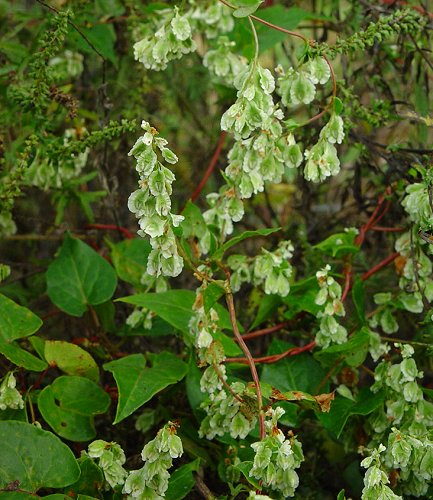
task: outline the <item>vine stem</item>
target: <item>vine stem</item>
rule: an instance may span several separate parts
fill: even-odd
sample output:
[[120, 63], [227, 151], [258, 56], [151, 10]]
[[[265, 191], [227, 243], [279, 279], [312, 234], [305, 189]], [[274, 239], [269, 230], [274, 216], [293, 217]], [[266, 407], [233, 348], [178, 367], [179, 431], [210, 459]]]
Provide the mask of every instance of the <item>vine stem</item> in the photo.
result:
[[240, 333], [237, 324], [236, 314], [232, 291], [226, 291], [226, 300], [229, 312], [231, 322], [234, 334], [240, 346], [246, 357], [246, 361], [250, 368], [256, 391], [259, 413], [259, 424], [260, 440], [262, 440], [266, 437], [264, 413], [263, 410], [263, 401], [259, 378], [254, 359], [251, 354], [248, 347], [245, 342]]
[[[248, 340], [269, 334], [280, 330], [287, 326], [288, 326], [293, 322], [289, 321], [285, 321], [274, 326], [262, 329], [242, 335], [243, 340]], [[237, 342], [239, 340], [235, 339], [233, 339]]]
[[[276, 362], [284, 358], [289, 356], [293, 356], [312, 350], [316, 345], [316, 341], [313, 341], [302, 347], [294, 347], [280, 354], [274, 355], [265, 356], [256, 358], [251, 358], [254, 363], [271, 364]], [[249, 358], [237, 357], [239, 358], [227, 358], [224, 362], [230, 363], [234, 363], [249, 364]]]
[[[312, 39], [309, 39], [303, 35], [297, 32], [291, 31], [269, 22], [252, 14], [248, 16], [251, 26], [252, 24], [252, 20], [256, 21], [272, 29], [300, 39], [306, 44], [311, 47], [316, 46], [316, 41]], [[327, 55], [324, 53], [320, 55], [322, 56], [326, 62], [330, 70], [332, 83], [332, 97], [330, 101], [322, 111], [302, 124], [303, 126], [311, 123], [319, 119], [331, 109], [335, 100], [337, 92], [337, 85], [335, 73], [331, 63]], [[218, 0], [226, 6], [234, 10], [237, 8], [232, 5], [226, 0]], [[255, 36], [256, 50], [255, 61], [257, 58], [257, 35], [253, 29], [253, 33]]]

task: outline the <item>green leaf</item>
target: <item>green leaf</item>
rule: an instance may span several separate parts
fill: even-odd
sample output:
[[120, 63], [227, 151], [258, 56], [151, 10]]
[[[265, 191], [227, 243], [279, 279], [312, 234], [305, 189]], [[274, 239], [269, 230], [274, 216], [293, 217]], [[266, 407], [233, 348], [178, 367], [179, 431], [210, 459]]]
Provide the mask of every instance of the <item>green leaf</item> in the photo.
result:
[[366, 325], [365, 308], [364, 287], [364, 283], [361, 279], [357, 278], [353, 286], [352, 291], [352, 299], [355, 306], [356, 312], [359, 320], [362, 325]]
[[86, 456], [83, 456], [77, 460], [81, 471], [79, 479], [64, 491], [68, 498], [75, 498], [76, 495], [86, 495], [92, 497], [100, 498], [100, 492], [103, 491], [104, 479], [102, 470], [95, 464], [93, 460]]
[[199, 238], [203, 237], [207, 233], [208, 229], [202, 214], [201, 210], [195, 204], [190, 201], [188, 201], [182, 213], [184, 219], [181, 224], [182, 229], [184, 238], [196, 237]]
[[[319, 385], [326, 374], [326, 372], [314, 358], [310, 353], [303, 353], [298, 355], [286, 357], [274, 364], [265, 365], [262, 370], [261, 381], [270, 384], [281, 392], [292, 391], [300, 391], [312, 394], [315, 394]], [[294, 346], [281, 340], [273, 339], [267, 355], [279, 354], [284, 352]], [[321, 388], [325, 392], [329, 389], [327, 384]]]
[[47, 362], [52, 366], [56, 366], [62, 371], [69, 375], [73, 375], [86, 377], [96, 382], [99, 380], [99, 369], [95, 361], [89, 353], [77, 345], [63, 341], [46, 341], [44, 356]]
[[359, 246], [355, 245], [354, 241], [356, 236], [353, 232], [345, 232], [343, 233], [337, 233], [330, 236], [318, 244], [312, 247], [324, 253], [324, 254], [339, 258], [345, 255], [351, 254], [354, 255], [359, 252]]
[[[297, 28], [302, 21], [309, 20], [333, 20], [331, 18], [307, 11], [298, 7], [292, 7], [288, 8], [281, 5], [274, 5], [274, 6], [261, 10], [259, 17], [266, 21], [277, 25], [288, 30], [293, 30]], [[277, 44], [282, 42], [287, 39], [287, 35], [283, 33], [258, 23], [255, 23], [259, 39], [259, 43], [260, 51], [262, 52], [271, 48]]]
[[191, 355], [188, 365], [188, 371], [186, 377], [186, 392], [189, 404], [193, 412], [196, 416], [200, 411], [203, 412], [203, 410], [200, 410], [200, 405], [207, 399], [207, 395], [201, 391], [200, 386], [200, 382], [202, 373], [198, 367], [194, 356]]
[[253, 231], [246, 231], [240, 235], [234, 237], [229, 240], [216, 250], [211, 257], [211, 259], [216, 260], [221, 260], [221, 259], [226, 251], [233, 246], [241, 242], [246, 239], [259, 236], [267, 236], [273, 233], [280, 231], [281, 228], [277, 228], [261, 229]]
[[19, 488], [31, 492], [35, 492], [42, 488], [59, 488], [64, 487], [76, 481], [81, 473], [76, 460], [71, 450], [54, 435], [33, 425], [16, 421], [2, 421], [0, 425], [0, 434], [2, 438], [0, 458], [0, 488], [4, 489], [9, 484], [19, 480]]
[[146, 358], [141, 354], [134, 354], [102, 365], [104, 369], [113, 373], [119, 392], [119, 399], [114, 424], [118, 423], [130, 415], [159, 392], [168, 386], [181, 380], [187, 374], [187, 365], [176, 356], [168, 352], [164, 352], [154, 356], [152, 367], [146, 367]]
[[151, 246], [147, 239], [139, 238], [135, 238], [116, 243], [109, 243], [111, 250], [111, 256], [113, 264], [120, 279], [131, 284], [136, 288], [142, 288], [141, 278], [145, 272], [146, 274], [148, 256], [151, 250]]
[[290, 292], [286, 297], [282, 299], [289, 309], [283, 314], [287, 319], [291, 319], [299, 313], [305, 311], [315, 316], [321, 308], [314, 302], [319, 291], [319, 286], [316, 277], [311, 277], [306, 279], [305, 279], [291, 285]]
[[244, 461], [234, 466], [236, 469], [240, 471], [247, 481], [257, 489], [261, 491], [262, 487], [257, 479], [251, 476], [250, 477], [250, 472], [253, 466], [253, 462], [251, 461]]
[[[189, 290], [171, 290], [161, 293], [152, 293], [138, 294], [116, 300], [142, 307], [144, 307], [152, 311], [174, 327], [182, 332], [186, 338], [191, 339], [191, 335], [189, 325], [193, 312], [192, 308], [196, 298], [196, 294]], [[219, 304], [215, 304], [215, 308], [219, 316], [219, 324], [220, 328], [230, 330], [232, 329], [229, 315], [226, 309]]]
[[4, 311], [0, 316], [0, 353], [2, 354], [13, 363], [32, 371], [43, 371], [48, 366], [45, 362], [24, 350], [14, 341], [18, 339], [32, 335], [42, 326], [42, 320], [28, 309], [19, 305], [4, 295], [0, 294], [0, 311]]
[[89, 305], [96, 305], [105, 302], [111, 298], [117, 286], [117, 278], [114, 270], [105, 259], [95, 252], [91, 247], [79, 240], [74, 238], [67, 234], [58, 256], [49, 266], [46, 274], [47, 282], [47, 291], [50, 298], [55, 305], [72, 316], [82, 316]]
[[170, 478], [168, 488], [165, 494], [165, 498], [168, 500], [181, 500], [186, 497], [195, 485], [195, 479], [192, 473], [198, 470], [200, 463], [200, 459], [197, 459], [192, 462], [182, 466], [173, 473]]
[[350, 416], [355, 415], [367, 415], [371, 413], [382, 405], [385, 397], [384, 393], [372, 393], [367, 387], [360, 390], [355, 402], [354, 401], [337, 395], [331, 406], [331, 409], [329, 413], [316, 413], [316, 416], [325, 428], [339, 438]]
[[[114, 49], [114, 45], [116, 41], [116, 35], [113, 27], [109, 24], [100, 24], [90, 25], [89, 20], [85, 19], [83, 23], [80, 23], [80, 30], [104, 58], [110, 61], [115, 65], [117, 65], [117, 57]], [[68, 37], [74, 41], [79, 50], [97, 56], [94, 49], [85, 41], [81, 35], [72, 30]]]
[[250, 328], [252, 330], [273, 316], [282, 302], [280, 296], [276, 295], [264, 295], [260, 301], [259, 308], [256, 316]]
[[53, 383], [42, 390], [38, 399], [38, 407], [43, 417], [56, 433], [69, 440], [80, 442], [87, 441], [95, 437], [94, 416], [106, 412], [110, 404], [110, 397], [96, 384], [87, 378], [72, 376], [62, 376], [55, 379]]
[[327, 366], [332, 366], [339, 360], [344, 359], [348, 366], [356, 367], [361, 365], [364, 361], [368, 353], [370, 339], [370, 335], [367, 328], [363, 327], [349, 338], [347, 342], [343, 344], [335, 344], [314, 354], [314, 357], [324, 365]]
[[205, 312], [208, 313], [209, 311], [214, 305], [225, 293], [222, 287], [215, 283], [210, 283], [203, 292], [203, 299]]

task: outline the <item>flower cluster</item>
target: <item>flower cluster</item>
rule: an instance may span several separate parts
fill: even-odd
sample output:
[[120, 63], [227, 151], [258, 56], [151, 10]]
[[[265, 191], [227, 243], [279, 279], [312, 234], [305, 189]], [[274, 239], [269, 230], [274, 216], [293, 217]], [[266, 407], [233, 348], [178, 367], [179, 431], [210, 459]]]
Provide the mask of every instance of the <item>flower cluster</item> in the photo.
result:
[[215, 38], [222, 33], [227, 33], [233, 30], [235, 23], [230, 11], [221, 3], [212, 1], [200, 0], [189, 0], [189, 2], [192, 6], [192, 9], [189, 15], [191, 20], [199, 32], [205, 33], [207, 39]]
[[229, 164], [224, 174], [238, 187], [240, 197], [244, 199], [264, 190], [264, 182], [280, 183], [287, 168], [296, 168], [302, 163], [302, 153], [292, 134], [282, 136], [282, 129], [278, 119], [283, 117], [280, 110], [274, 113], [273, 119], [269, 122], [267, 130], [261, 130], [249, 138], [237, 141], [228, 154]]
[[196, 50], [196, 45], [192, 37], [192, 31], [190, 23], [186, 15], [180, 15], [179, 10], [176, 6], [174, 9], [168, 9], [163, 12], [162, 20], [158, 24], [159, 28], [155, 31], [154, 26], [149, 24], [145, 36], [141, 40], [134, 44], [134, 55], [135, 59], [141, 62], [146, 68], [158, 71], [166, 69], [168, 62], [180, 58], [185, 54], [192, 52]]
[[16, 380], [12, 372], [8, 372], [1, 382], [0, 389], [0, 410], [13, 409], [15, 410], [24, 408], [24, 403], [23, 399], [21, 395], [16, 388]]
[[288, 261], [293, 255], [294, 248], [290, 240], [286, 241], [281, 241], [278, 246], [277, 250], [270, 252], [262, 248], [262, 255], [256, 257], [254, 267], [254, 275], [253, 280], [256, 285], [264, 284], [264, 289], [266, 294], [276, 294], [283, 297], [287, 296], [290, 290], [290, 280], [292, 273], [292, 267]]
[[236, 139], [244, 139], [248, 137], [258, 128], [267, 130], [275, 110], [272, 94], [275, 88], [275, 81], [271, 73], [268, 69], [262, 68], [258, 63], [253, 63], [248, 66], [242, 72], [238, 74], [234, 81], [234, 85], [238, 89], [236, 102], [224, 113], [221, 119], [221, 128], [234, 134]]
[[254, 258], [249, 258], [243, 255], [233, 254], [227, 260], [227, 264], [234, 271], [231, 275], [231, 287], [234, 292], [238, 291], [243, 283], [253, 282], [257, 286], [263, 285], [266, 294], [277, 294], [284, 297], [287, 296], [290, 290], [290, 279], [292, 275], [292, 267], [288, 261], [293, 255], [294, 248], [290, 240], [280, 242], [276, 250], [272, 252], [262, 248], [261, 254]]
[[182, 456], [183, 452], [182, 440], [176, 434], [176, 424], [169, 422], [163, 428], [159, 430], [156, 437], [145, 445], [142, 451], [141, 457], [145, 463], [143, 467], [138, 470], [130, 471], [124, 485], [123, 493], [127, 494], [127, 499], [151, 499], [155, 500], [164, 498], [170, 476], [168, 471], [172, 466], [172, 459]]
[[[234, 382], [229, 385], [232, 392], [228, 392], [214, 379], [212, 383], [207, 386], [216, 387], [214, 392], [210, 394], [208, 399], [202, 403], [201, 407], [207, 414], [203, 420], [200, 427], [199, 432], [200, 437], [206, 436], [207, 439], [212, 439], [216, 436], [222, 436], [228, 432], [232, 438], [245, 438], [253, 429], [257, 422], [257, 400], [256, 393], [254, 388], [241, 382]], [[215, 374], [214, 367], [209, 367], [205, 373], [212, 369]], [[210, 377], [215, 376], [209, 371]]]
[[361, 466], [367, 469], [364, 479], [364, 487], [362, 493], [362, 500], [376, 500], [380, 499], [387, 500], [402, 500], [402, 497], [395, 495], [388, 485], [389, 481], [387, 474], [382, 469], [380, 454], [387, 449], [381, 444], [378, 448], [373, 450], [370, 456], [366, 458], [361, 462]]
[[204, 56], [203, 61], [204, 66], [217, 76], [223, 79], [224, 83], [228, 85], [234, 85], [234, 82], [237, 75], [245, 70], [246, 64], [246, 60], [242, 57], [232, 52], [231, 48], [236, 45], [225, 36], [220, 36], [217, 42], [217, 48], [209, 50]]
[[280, 65], [276, 70], [280, 75], [278, 79], [278, 92], [281, 97], [283, 104], [287, 107], [299, 104], [308, 104], [314, 100], [316, 92], [316, 84], [324, 85], [329, 79], [331, 74], [329, 65], [323, 57], [317, 57], [306, 62], [296, 70], [290, 67], [286, 74]]
[[402, 361], [393, 365], [388, 361], [384, 361], [378, 365], [375, 371], [375, 382], [371, 389], [374, 393], [380, 390], [385, 391], [385, 406], [373, 413], [369, 419], [369, 423], [374, 433], [370, 447], [376, 447], [387, 441], [387, 447], [383, 462], [388, 470], [399, 470], [398, 481], [399, 487], [405, 495], [424, 496], [433, 478], [433, 404], [424, 400], [423, 392], [416, 380], [424, 375], [418, 369], [413, 357], [414, 349], [409, 345], [395, 345], [401, 349]]
[[89, 445], [87, 453], [89, 457], [98, 459], [98, 466], [102, 469], [105, 478], [109, 485], [113, 488], [118, 485], [122, 485], [124, 482], [128, 472], [123, 467], [124, 462], [125, 464], [126, 458], [123, 449], [115, 442], [108, 442], [101, 440], [96, 440]]
[[344, 343], [347, 339], [347, 332], [345, 328], [336, 321], [335, 316], [345, 316], [345, 310], [341, 301], [342, 291], [341, 286], [337, 283], [333, 277], [329, 276], [330, 266], [326, 264], [325, 268], [317, 272], [316, 276], [320, 289], [315, 299], [316, 305], [324, 306], [322, 311], [317, 314], [320, 319], [320, 329], [316, 336], [316, 340], [317, 344], [325, 348], [332, 343]]
[[[83, 152], [75, 154], [72, 153], [69, 158], [63, 158], [58, 161], [51, 157], [48, 157], [45, 152], [38, 151], [32, 163], [26, 172], [26, 182], [31, 185], [46, 190], [53, 188], [61, 188], [66, 181], [77, 178], [79, 176], [86, 165], [89, 151], [87, 147]], [[72, 142], [80, 138], [87, 131], [83, 126], [79, 128], [67, 129], [64, 134], [63, 144], [66, 148]]]
[[326, 178], [337, 174], [340, 170], [340, 163], [334, 143], [340, 144], [344, 137], [343, 121], [339, 115], [332, 113], [329, 121], [321, 131], [319, 140], [310, 150], [306, 150], [304, 154], [307, 161], [305, 166], [304, 173], [305, 179], [314, 182], [321, 182]]
[[256, 442], [251, 445], [255, 452], [253, 466], [249, 474], [262, 482], [264, 486], [280, 493], [286, 498], [294, 496], [295, 491], [299, 483], [299, 477], [295, 470], [299, 467], [304, 458], [303, 456], [301, 443], [292, 435], [287, 439], [277, 425], [278, 420], [285, 412], [281, 407], [269, 410], [267, 414], [268, 418], [265, 422], [267, 432], [267, 436], [263, 440]]
[[175, 164], [178, 160], [176, 156], [167, 146], [167, 140], [157, 136], [157, 131], [143, 120], [142, 127], [145, 131], [144, 135], [139, 138], [129, 153], [137, 160], [136, 169], [140, 177], [139, 188], [130, 195], [128, 202], [128, 207], [139, 219], [140, 229], [137, 233], [141, 236], [147, 234], [150, 238], [152, 250], [148, 258], [147, 271], [149, 275], [156, 276], [164, 275], [174, 277], [181, 273], [183, 266], [183, 259], [179, 256], [175, 237], [172, 226], [178, 227], [184, 217], [170, 213], [171, 201], [170, 196], [172, 192], [171, 185], [175, 179], [174, 174], [158, 160], [157, 149], [166, 163]]

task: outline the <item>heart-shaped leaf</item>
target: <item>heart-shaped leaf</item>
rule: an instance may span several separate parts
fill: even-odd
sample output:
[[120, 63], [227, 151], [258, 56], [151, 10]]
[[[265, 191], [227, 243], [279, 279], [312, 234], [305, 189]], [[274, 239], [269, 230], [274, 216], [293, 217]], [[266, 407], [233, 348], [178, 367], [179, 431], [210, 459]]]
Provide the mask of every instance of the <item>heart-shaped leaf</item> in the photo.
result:
[[86, 378], [74, 376], [60, 376], [52, 384], [44, 388], [38, 397], [38, 407], [43, 417], [56, 433], [65, 438], [77, 442], [87, 441], [95, 437], [94, 415], [102, 414], [109, 408], [110, 398], [97, 384]]
[[89, 246], [83, 242], [67, 234], [58, 256], [49, 266], [46, 274], [47, 284], [47, 293], [54, 304], [67, 313], [73, 316], [82, 316], [89, 305], [97, 305], [107, 301], [112, 297], [117, 285], [116, 273], [109, 263]]

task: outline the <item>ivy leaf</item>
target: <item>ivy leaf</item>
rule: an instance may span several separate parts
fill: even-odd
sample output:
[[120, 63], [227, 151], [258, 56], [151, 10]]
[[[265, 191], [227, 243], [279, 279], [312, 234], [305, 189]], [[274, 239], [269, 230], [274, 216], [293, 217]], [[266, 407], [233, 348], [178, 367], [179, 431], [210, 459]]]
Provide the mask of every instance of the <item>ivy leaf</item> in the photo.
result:
[[382, 405], [385, 397], [384, 393], [373, 393], [367, 388], [362, 388], [357, 397], [356, 401], [351, 400], [341, 396], [337, 396], [333, 402], [329, 413], [316, 413], [316, 416], [325, 428], [339, 438], [350, 416], [355, 415], [367, 415], [371, 413]]
[[110, 405], [110, 397], [97, 384], [86, 378], [73, 376], [62, 376], [55, 379], [53, 383], [42, 390], [38, 399], [38, 407], [43, 417], [53, 430], [62, 437], [72, 441], [81, 442], [94, 438], [96, 434], [93, 419], [94, 415], [105, 413]]
[[14, 341], [18, 339], [32, 335], [42, 326], [42, 320], [28, 309], [19, 305], [4, 295], [0, 294], [0, 311], [4, 311], [0, 316], [0, 353], [2, 354], [13, 363], [32, 371], [43, 371], [48, 366], [45, 362], [23, 349]]
[[186, 497], [195, 485], [195, 479], [192, 473], [198, 470], [200, 463], [200, 459], [197, 459], [192, 462], [182, 466], [172, 474], [169, 480], [168, 488], [165, 494], [165, 498], [168, 500], [181, 500]]
[[226, 251], [233, 246], [241, 242], [246, 239], [259, 236], [267, 236], [273, 233], [280, 231], [280, 227], [276, 228], [261, 229], [253, 231], [246, 231], [240, 235], [234, 237], [229, 240], [221, 246], [215, 251], [211, 257], [214, 260], [221, 260], [221, 259]]
[[80, 469], [71, 450], [54, 435], [31, 424], [15, 421], [2, 421], [0, 425], [0, 434], [2, 438], [2, 451], [0, 455], [0, 489], [4, 489], [11, 483], [19, 480], [19, 489], [35, 492], [42, 488], [62, 488], [78, 480], [80, 473]]
[[86, 377], [95, 382], [99, 381], [99, 369], [97, 364], [89, 353], [77, 345], [63, 341], [45, 341], [44, 357], [51, 366], [55, 366], [67, 374]]
[[49, 266], [46, 274], [47, 282], [47, 291], [50, 298], [55, 305], [72, 316], [82, 316], [89, 305], [97, 305], [107, 301], [112, 297], [117, 285], [117, 280], [115, 272], [108, 262], [85, 243], [66, 234], [65, 239], [58, 256]]
[[168, 386], [180, 381], [187, 374], [187, 365], [176, 356], [167, 352], [163, 352], [153, 357], [152, 367], [146, 367], [146, 358], [141, 354], [134, 354], [118, 360], [112, 361], [103, 365], [104, 369], [113, 373], [119, 392], [119, 399], [115, 419], [113, 423], [116, 424], [123, 420], [152, 398], [156, 394]]
[[344, 359], [348, 366], [356, 367], [361, 365], [364, 361], [368, 353], [370, 339], [370, 335], [367, 328], [361, 328], [360, 330], [350, 337], [346, 343], [342, 344], [335, 344], [314, 354], [314, 357], [324, 365], [329, 366], [333, 365], [340, 359]]

